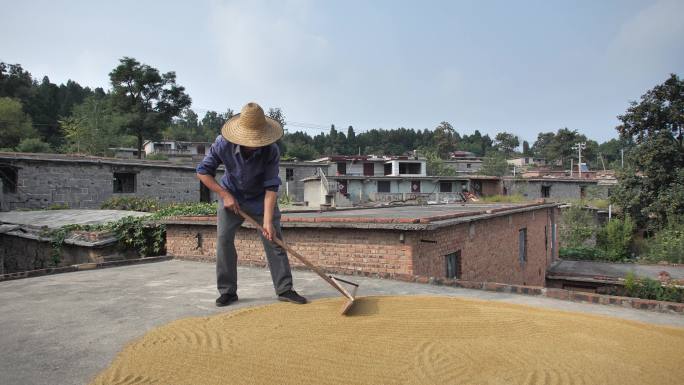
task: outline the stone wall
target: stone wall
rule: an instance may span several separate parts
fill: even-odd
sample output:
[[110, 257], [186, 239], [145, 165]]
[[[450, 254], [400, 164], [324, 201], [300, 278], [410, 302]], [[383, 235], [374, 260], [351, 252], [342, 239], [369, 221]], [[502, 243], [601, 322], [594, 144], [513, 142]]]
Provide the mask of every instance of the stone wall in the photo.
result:
[[[17, 168], [17, 193], [7, 193], [5, 199], [7, 209], [30, 208], [45, 208], [51, 205], [66, 205], [70, 208], [99, 208], [104, 201], [113, 196], [138, 196], [153, 197], [165, 202], [199, 201], [200, 186], [193, 169], [189, 167], [157, 167], [141, 164], [132, 164], [97, 162], [59, 161], [21, 159], [10, 162]], [[135, 189], [133, 193], [114, 193], [114, 173], [115, 173], [135, 173]]]
[[[474, 222], [445, 227], [435, 230], [412, 231], [359, 228], [288, 227], [287, 223], [283, 230], [285, 241], [313, 263], [330, 272], [376, 276], [387, 278], [406, 279], [416, 276], [446, 278], [445, 255], [461, 250], [462, 279], [482, 281], [543, 286], [546, 269], [552, 259], [551, 240], [551, 218], [549, 208], [535, 210], [479, 220]], [[167, 253], [177, 258], [215, 262], [216, 235], [215, 218], [202, 218], [194, 224], [190, 218], [183, 223], [170, 221], [167, 225]], [[243, 227], [237, 233], [235, 242], [239, 264], [266, 266], [262, 244], [255, 230]], [[527, 228], [527, 260], [521, 265], [518, 256], [518, 233], [522, 227]], [[291, 255], [291, 263], [296, 267], [302, 265]]]
[[[17, 169], [17, 192], [0, 195], [0, 209], [11, 210], [27, 208], [46, 208], [52, 205], [66, 205], [70, 208], [99, 208], [104, 201], [114, 196], [127, 196], [152, 197], [164, 202], [199, 202], [201, 188], [193, 165], [177, 165], [161, 162], [116, 160], [105, 158], [81, 158], [62, 156], [43, 156], [33, 155], [25, 157], [15, 156], [0, 156], [0, 165], [7, 165]], [[293, 180], [288, 181], [290, 193], [296, 201], [304, 201], [304, 188], [301, 179], [314, 174], [318, 166], [294, 162], [283, 162], [280, 172], [283, 185], [280, 189], [281, 194], [285, 194], [286, 169], [290, 168], [294, 170]], [[114, 173], [129, 173], [135, 175], [135, 188], [133, 193], [114, 192]], [[216, 200], [216, 195], [211, 192], [211, 201]], [[222, 171], [218, 170], [217, 179], [222, 176]]]
[[84, 263], [99, 262], [129, 258], [135, 258], [138, 254], [129, 251], [121, 252], [115, 242], [95, 247], [93, 246], [78, 245], [66, 243], [62, 245], [59, 258], [53, 259], [54, 250], [48, 239], [41, 239], [24, 237], [8, 234], [0, 234], [0, 274], [10, 274], [19, 272], [43, 269], [51, 267], [58, 267]]

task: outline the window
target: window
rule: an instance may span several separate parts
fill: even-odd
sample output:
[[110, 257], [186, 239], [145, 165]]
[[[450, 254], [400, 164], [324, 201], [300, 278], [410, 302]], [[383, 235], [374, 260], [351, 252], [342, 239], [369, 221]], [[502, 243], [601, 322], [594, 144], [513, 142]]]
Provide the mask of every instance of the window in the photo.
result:
[[113, 193], [135, 193], [136, 177], [135, 173], [121, 173], [114, 172], [113, 189]]
[[2, 187], [3, 193], [17, 193], [18, 176], [17, 169], [13, 167], [4, 166], [0, 168], [0, 180], [2, 180]]
[[519, 259], [521, 264], [525, 263], [527, 260], [527, 232], [526, 228], [524, 228], [519, 230]]
[[392, 165], [391, 163], [387, 163], [385, 164], [384, 165], [384, 175], [391, 175], [392, 173]]
[[292, 168], [286, 168], [286, 181], [294, 181], [294, 169]]
[[401, 163], [400, 161], [399, 166], [399, 174], [420, 174], [420, 171], [421, 167], [420, 163]]
[[551, 186], [542, 186], [541, 189], [541, 195], [543, 198], [547, 198], [551, 196], [550, 195]]
[[585, 186], [581, 186], [580, 189], [580, 197], [581, 199], [585, 199], [586, 197], [586, 188]]
[[450, 182], [440, 182], [440, 192], [452, 192], [452, 183]]
[[471, 164], [469, 163], [467, 163], [466, 165], [466, 169], [467, 167], [468, 169], [471, 168]]
[[453, 253], [449, 254], [445, 256], [445, 264], [446, 278], [451, 279], [461, 279], [461, 252], [460, 250]]
[[378, 181], [377, 184], [377, 189], [379, 193], [390, 193], [390, 181]]
[[337, 165], [337, 174], [340, 175], [345, 175], [346, 173], [347, 164], [344, 162], [338, 162]]

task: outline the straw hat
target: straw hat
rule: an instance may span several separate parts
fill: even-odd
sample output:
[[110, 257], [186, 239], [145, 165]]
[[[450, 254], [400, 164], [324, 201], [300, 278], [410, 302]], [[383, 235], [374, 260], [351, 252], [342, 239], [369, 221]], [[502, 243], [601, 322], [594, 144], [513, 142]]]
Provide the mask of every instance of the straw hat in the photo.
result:
[[251, 102], [243, 107], [240, 114], [235, 115], [224, 124], [221, 131], [223, 137], [233, 143], [250, 147], [262, 147], [274, 143], [283, 136], [283, 128], [277, 121], [265, 116], [263, 109], [257, 103]]

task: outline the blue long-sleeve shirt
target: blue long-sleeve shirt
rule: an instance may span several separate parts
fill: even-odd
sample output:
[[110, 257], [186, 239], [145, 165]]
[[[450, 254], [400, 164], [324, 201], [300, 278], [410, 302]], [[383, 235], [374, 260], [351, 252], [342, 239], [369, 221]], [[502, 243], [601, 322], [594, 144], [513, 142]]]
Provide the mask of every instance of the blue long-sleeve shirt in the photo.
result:
[[223, 136], [219, 135], [204, 158], [196, 168], [196, 173], [214, 176], [219, 165], [224, 164], [225, 172], [219, 183], [230, 192], [247, 212], [256, 215], [262, 215], [264, 211], [264, 199], [266, 190], [277, 191], [281, 182], [279, 175], [279, 163], [280, 153], [276, 143], [256, 149], [247, 159], [243, 158], [239, 145], [229, 142]]

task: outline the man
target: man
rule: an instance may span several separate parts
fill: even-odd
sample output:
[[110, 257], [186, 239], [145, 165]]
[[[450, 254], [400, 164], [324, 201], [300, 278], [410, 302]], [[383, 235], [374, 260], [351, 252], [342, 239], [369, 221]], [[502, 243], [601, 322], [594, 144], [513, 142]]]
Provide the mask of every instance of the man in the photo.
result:
[[[279, 177], [279, 150], [275, 142], [283, 136], [283, 129], [279, 123], [272, 119], [265, 117], [263, 109], [257, 103], [247, 103], [239, 114], [227, 121], [205, 157], [196, 169], [198, 177], [205, 186], [218, 194], [217, 253], [217, 285], [220, 296], [216, 301], [216, 306], [226, 306], [238, 300], [237, 291], [237, 255], [234, 243], [235, 233], [244, 221], [239, 212], [240, 208], [263, 225], [264, 232], [260, 234], [266, 255], [275, 290], [279, 300], [302, 304], [306, 303], [306, 299], [293, 290], [292, 277], [287, 254], [284, 249], [272, 242], [274, 237], [282, 237], [280, 225], [280, 214], [277, 204], [277, 192], [281, 181]], [[218, 184], [215, 179], [216, 170], [221, 163], [225, 166], [225, 173]]]

